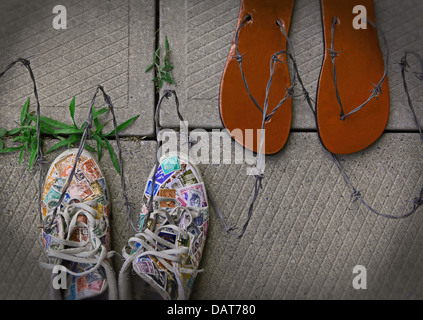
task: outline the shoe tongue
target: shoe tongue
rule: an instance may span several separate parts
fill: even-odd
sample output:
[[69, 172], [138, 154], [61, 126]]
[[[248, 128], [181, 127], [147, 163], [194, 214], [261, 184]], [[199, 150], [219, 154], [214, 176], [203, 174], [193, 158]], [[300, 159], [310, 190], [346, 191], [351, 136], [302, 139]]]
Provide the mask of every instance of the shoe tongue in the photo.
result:
[[[72, 276], [68, 276], [68, 280], [70, 284], [65, 291], [65, 299], [72, 300], [77, 300], [96, 297], [104, 293], [108, 287], [107, 277], [103, 267], [99, 267], [98, 269], [86, 275], [80, 277]], [[69, 239], [76, 242], [81, 242], [89, 240], [90, 235], [90, 231], [88, 228], [88, 218], [84, 215], [79, 215], [77, 218], [77, 223]], [[73, 262], [69, 262], [67, 267], [74, 272], [82, 272], [93, 267], [93, 265]], [[93, 249], [90, 241], [87, 245], [89, 250]]]
[[[133, 269], [146, 283], [150, 285], [145, 288], [146, 294], [152, 297], [159, 295], [164, 299], [173, 299], [177, 295], [178, 287], [175, 273], [169, 271], [158, 259], [155, 255], [147, 255], [145, 256], [135, 258], [133, 262]], [[177, 236], [173, 230], [169, 228], [165, 228], [157, 235], [161, 238], [171, 243], [175, 244], [177, 240]], [[160, 244], [156, 244], [158, 250], [164, 250], [166, 248]], [[172, 265], [172, 261], [166, 261], [171, 265]]]
[[87, 241], [89, 236], [89, 232], [87, 224], [88, 223], [87, 218], [85, 215], [80, 214], [77, 218], [77, 224], [74, 229], [71, 235], [70, 236], [70, 240], [77, 242], [80, 242]]

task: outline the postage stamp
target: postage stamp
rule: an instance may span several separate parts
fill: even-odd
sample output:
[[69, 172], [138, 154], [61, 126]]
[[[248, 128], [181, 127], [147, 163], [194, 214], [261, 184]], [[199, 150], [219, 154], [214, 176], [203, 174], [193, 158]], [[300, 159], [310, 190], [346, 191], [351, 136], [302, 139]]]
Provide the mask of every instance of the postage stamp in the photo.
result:
[[154, 264], [149, 258], [139, 258], [135, 265], [140, 273], [143, 273], [152, 275], [156, 275]]
[[186, 187], [178, 189], [178, 192], [182, 199], [186, 202], [188, 206], [193, 207], [207, 207], [207, 201], [205, 192], [204, 183], [198, 183], [196, 184], [190, 185]]
[[78, 166], [75, 172], [75, 177], [76, 181], [82, 181], [85, 177], [84, 173]]
[[103, 177], [93, 158], [91, 158], [89, 159], [80, 165], [81, 168], [85, 175], [85, 176], [90, 183], [92, 183], [97, 180]]
[[162, 184], [170, 177], [171, 177], [174, 171], [172, 171], [169, 173], [165, 173], [162, 166], [159, 166], [155, 176], [155, 181], [160, 184]]
[[103, 190], [103, 194], [105, 202], [106, 201], [108, 201], [108, 193], [105, 180], [104, 178], [100, 178], [98, 181], [98, 182]]
[[181, 197], [178, 196], [177, 199], [182, 207], [187, 207], [188, 205], [186, 201]]
[[86, 277], [84, 276], [77, 278], [77, 292], [79, 293], [87, 288], [87, 284]]
[[164, 188], [173, 189], [177, 189], [183, 187], [182, 183], [177, 179], [173, 179], [171, 178], [167, 180], [163, 186]]
[[177, 156], [173, 156], [164, 160], [161, 164], [164, 174], [166, 175], [174, 171], [180, 170], [181, 168], [181, 164], [180, 166], [179, 160]]
[[94, 180], [94, 182], [90, 184], [90, 186], [93, 192], [95, 197], [100, 196], [103, 194], [103, 190], [99, 182], [98, 181], [97, 179], [95, 182]]
[[75, 154], [71, 154], [67, 156], [58, 161], [54, 164], [54, 166], [59, 176], [60, 175], [63, 173], [63, 172], [65, 168], [69, 163], [73, 163], [74, 155]]
[[105, 282], [104, 280], [99, 280], [97, 281], [96, 281], [89, 283], [87, 288], [88, 290], [93, 292], [100, 293], [102, 292], [103, 286]]
[[48, 174], [48, 176], [50, 176], [52, 178], [57, 178], [59, 175], [55, 167], [56, 166], [53, 166]]
[[[44, 198], [45, 197], [49, 189], [53, 186], [56, 181], [56, 179], [50, 176], [47, 176], [46, 179], [45, 185], [43, 193]], [[47, 204], [47, 201], [46, 202]]]
[[80, 198], [85, 199], [93, 195], [94, 193], [86, 179], [81, 181], [75, 184], [68, 189], [68, 192], [71, 198]]
[[[149, 180], [148, 183], [147, 188], [145, 193], [149, 196], [151, 195], [152, 185], [152, 180]], [[157, 195], [157, 193], [160, 187], [160, 184], [156, 183], [155, 184], [153, 192], [153, 196]]]
[[63, 171], [61, 175], [61, 177], [63, 177], [64, 178], [69, 176], [73, 168], [73, 165], [69, 164], [67, 164], [63, 170]]
[[178, 178], [182, 183], [184, 186], [191, 185], [199, 183], [199, 182], [192, 169], [190, 168], [178, 177]]
[[[160, 189], [158, 193], [158, 196], [162, 197], [171, 198], [176, 198], [176, 190], [174, 189]], [[159, 206], [162, 208], [173, 208], [175, 207], [175, 203], [176, 202], [168, 200], [170, 201], [161, 201], [159, 202]]]
[[186, 212], [184, 212], [181, 217], [179, 224], [180, 227], [186, 230], [188, 227], [192, 222], [192, 216], [190, 215]]
[[62, 178], [57, 178], [54, 184], [53, 185], [53, 186], [56, 190], [61, 192], [66, 182], [66, 179]]
[[[51, 200], [56, 200], [60, 199], [61, 195], [61, 193], [53, 188], [50, 188], [49, 192], [47, 194], [44, 199], [44, 203], [47, 205]], [[57, 204], [53, 204], [51, 205], [55, 205]]]

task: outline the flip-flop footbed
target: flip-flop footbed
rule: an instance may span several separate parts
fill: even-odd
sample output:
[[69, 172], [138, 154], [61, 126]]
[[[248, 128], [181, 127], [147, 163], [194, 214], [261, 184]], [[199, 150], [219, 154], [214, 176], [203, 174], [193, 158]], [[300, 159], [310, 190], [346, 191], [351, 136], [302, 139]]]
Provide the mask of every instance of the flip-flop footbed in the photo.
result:
[[[277, 22], [278, 18], [282, 23], [288, 35], [292, 12], [295, 0], [282, 0], [278, 1], [266, 0], [241, 0], [237, 29], [247, 15], [251, 15], [251, 19], [239, 30], [239, 52], [243, 57], [242, 65], [245, 77], [252, 95], [263, 109], [267, 86], [270, 75], [270, 63], [273, 55], [282, 50], [286, 50], [287, 40]], [[236, 54], [235, 37], [230, 49], [221, 81], [219, 102], [221, 119], [225, 127], [230, 131], [232, 136], [236, 141], [250, 150], [257, 152], [259, 149], [260, 135], [257, 130], [262, 128], [262, 114], [249, 97], [242, 78], [238, 62], [235, 58]], [[265, 125], [265, 143], [263, 151], [266, 154], [274, 154], [283, 148], [289, 135], [292, 118], [292, 99], [287, 99]], [[270, 90], [267, 114], [270, 114], [283, 98], [290, 83], [286, 54], [282, 54], [277, 57], [285, 63], [277, 63]]]
[[383, 132], [388, 121], [390, 106], [388, 81], [386, 77], [382, 86], [382, 93], [370, 101], [361, 109], [342, 120], [340, 116], [340, 108], [335, 91], [333, 66], [329, 50], [332, 42], [332, 25], [334, 17], [338, 18], [334, 31], [334, 50], [339, 52], [335, 60], [338, 90], [345, 114], [350, 112], [365, 102], [369, 97], [372, 91], [384, 74], [385, 66], [376, 28], [368, 23], [367, 29], [354, 29], [353, 21], [357, 14], [353, 14], [353, 8], [358, 5], [365, 6], [367, 13], [367, 18], [375, 23], [374, 5], [372, 0], [321, 0], [322, 19], [323, 23], [325, 53], [318, 86], [316, 107], [319, 136], [326, 149], [335, 154], [347, 154], [359, 151], [367, 147], [377, 140]]

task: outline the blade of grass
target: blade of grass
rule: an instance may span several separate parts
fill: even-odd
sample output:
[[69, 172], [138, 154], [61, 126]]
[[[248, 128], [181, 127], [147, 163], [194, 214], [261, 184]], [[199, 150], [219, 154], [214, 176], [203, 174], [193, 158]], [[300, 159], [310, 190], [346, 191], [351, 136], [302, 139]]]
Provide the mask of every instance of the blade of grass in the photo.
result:
[[102, 146], [98, 141], [97, 144], [97, 149], [98, 161], [101, 161], [102, 155]]
[[12, 142], [20, 142], [22, 143], [27, 142], [27, 138], [25, 136], [21, 135], [18, 136], [12, 139]]
[[107, 121], [107, 122], [100, 125], [96, 128], [95, 134], [99, 134], [102, 135], [102, 130], [104, 126], [108, 124], [111, 120]]
[[165, 48], [166, 54], [169, 50], [169, 44], [167, 36], [165, 36]]
[[7, 148], [0, 150], [0, 153], [9, 153], [18, 151], [24, 149], [25, 147], [24, 145], [20, 145], [22, 146], [14, 147]]
[[74, 143], [80, 140], [79, 138], [70, 138], [61, 141], [57, 143], [47, 151], [47, 155], [48, 154], [61, 147], [66, 146], [70, 144]]
[[[172, 66], [168, 65], [166, 66], [162, 69], [164, 72], [168, 72], [173, 70], [175, 68]], [[170, 77], [170, 74], [169, 75]]]
[[[49, 117], [40, 116], [40, 120], [42, 124], [43, 123], [53, 128], [64, 129], [75, 129], [73, 126], [69, 125], [66, 124], [59, 121], [48, 118]], [[36, 117], [33, 117], [35, 122], [37, 122], [37, 121]]]
[[[117, 126], [117, 132], [119, 132], [125, 129], [129, 126], [136, 120], [137, 120], [140, 115], [138, 115], [134, 117], [121, 124]], [[104, 136], [108, 137], [112, 135], [115, 135], [115, 131], [114, 129], [108, 134]]]
[[97, 143], [106, 148], [106, 146], [99, 135], [95, 133], [93, 135], [92, 133], [92, 138], [94, 138], [95, 139]]
[[17, 128], [7, 131], [7, 135], [9, 136], [14, 135], [18, 133], [23, 129], [20, 128]]
[[96, 153], [98, 151], [96, 149], [91, 147], [87, 145], [85, 145], [85, 148], [89, 151], [93, 153]]
[[149, 71], [154, 65], [154, 63], [151, 64], [146, 68], [145, 73]]
[[75, 113], [75, 96], [74, 96], [70, 103], [69, 108], [70, 114], [75, 128], [77, 128], [74, 117]]
[[105, 108], [104, 108], [94, 111], [93, 109], [93, 119], [95, 119], [99, 117], [101, 115], [108, 111], [110, 109], [107, 107]]
[[157, 63], [156, 57], [157, 58], [160, 60], [159, 51], [160, 53], [160, 47], [159, 45], [155, 52], [154, 59], [155, 57], [155, 62]]
[[19, 165], [20, 165], [23, 159], [23, 157], [24, 149], [22, 149], [20, 153], [19, 160]]
[[[55, 132], [54, 129], [44, 123], [40, 123], [40, 129], [41, 133], [47, 134], [54, 135]], [[17, 132], [26, 130], [32, 130], [36, 131], [38, 127], [34, 126], [24, 125], [26, 126], [22, 126], [18, 129], [21, 129]], [[11, 135], [10, 133], [9, 135]]]
[[54, 133], [57, 135], [66, 134], [82, 134], [84, 130], [83, 129], [73, 128], [74, 127], [70, 128], [56, 130]]
[[33, 140], [32, 138], [30, 146], [31, 147], [28, 170], [29, 172], [35, 159], [37, 155], [38, 148], [37, 147], [37, 137], [35, 136], [33, 136]]
[[27, 117], [27, 112], [29, 107], [30, 99], [31, 98], [28, 98], [25, 103], [22, 109], [21, 114], [20, 120], [20, 124], [23, 125], [25, 124], [25, 121]]
[[121, 174], [118, 159], [116, 155], [112, 146], [108, 140], [108, 139], [105, 138], [104, 141], [106, 145], [106, 148], [109, 152], [109, 154], [113, 164], [119, 175]]
[[23, 125], [26, 126], [30, 125], [33, 120], [34, 119], [29, 116], [30, 115], [34, 116], [35, 112], [34, 110], [33, 112], [29, 113], [27, 113], [26, 118], [24, 121]]

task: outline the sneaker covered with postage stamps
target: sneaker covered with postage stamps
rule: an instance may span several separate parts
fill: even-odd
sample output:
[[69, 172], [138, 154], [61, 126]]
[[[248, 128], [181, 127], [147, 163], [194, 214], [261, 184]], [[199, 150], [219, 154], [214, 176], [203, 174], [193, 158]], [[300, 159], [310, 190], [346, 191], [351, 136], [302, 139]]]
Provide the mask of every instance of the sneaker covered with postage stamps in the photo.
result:
[[[62, 202], [55, 215], [54, 210], [67, 184], [77, 156], [78, 149], [72, 149], [64, 152], [55, 159], [48, 171], [42, 195], [42, 211], [43, 221], [42, 238], [47, 255], [49, 268], [60, 266], [66, 268], [66, 285], [58, 289], [51, 285], [51, 298], [62, 298], [72, 300], [91, 298], [101, 298], [117, 299], [117, 287], [115, 274], [109, 262], [111, 241], [109, 220], [110, 216], [110, 208], [109, 197], [104, 176], [94, 158], [88, 152], [83, 151], [77, 162], [75, 173], [66, 191]], [[45, 227], [49, 225], [54, 216], [55, 220], [49, 232]]]
[[[162, 157], [157, 170], [153, 169], [146, 184], [143, 196], [139, 225], [141, 232], [129, 239], [128, 244], [123, 250], [123, 255], [126, 259], [119, 276], [119, 294], [121, 299], [131, 299], [132, 297], [140, 299], [160, 299], [185, 300], [189, 298], [197, 273], [202, 271], [199, 267], [209, 225], [209, 210], [206, 189], [199, 170], [182, 155], [175, 155]], [[148, 214], [149, 198], [153, 197], [153, 211]]]

